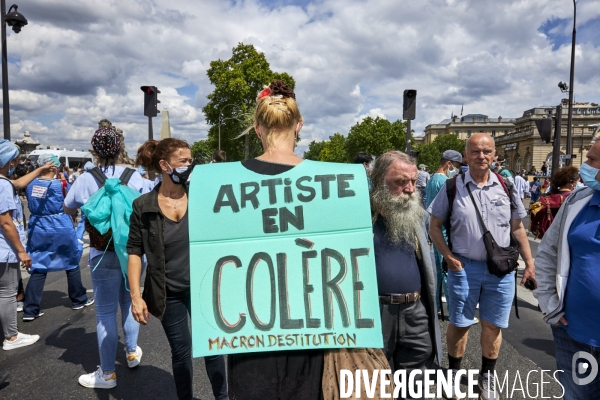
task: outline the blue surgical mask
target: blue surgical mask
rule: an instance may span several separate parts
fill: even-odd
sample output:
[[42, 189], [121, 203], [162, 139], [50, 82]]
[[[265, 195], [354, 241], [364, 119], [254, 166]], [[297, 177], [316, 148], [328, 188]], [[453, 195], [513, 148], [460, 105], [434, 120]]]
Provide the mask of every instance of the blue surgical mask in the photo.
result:
[[596, 168], [592, 167], [586, 163], [582, 163], [580, 170], [580, 175], [585, 185], [594, 190], [600, 190], [600, 182], [595, 179], [600, 170]]
[[458, 168], [451, 168], [453, 169], [448, 169], [446, 172], [446, 174], [448, 178], [452, 178], [460, 173]]
[[585, 186], [584, 184], [579, 181], [577, 181], [576, 186], [576, 188], [580, 188]]
[[495, 170], [498, 166], [497, 162], [492, 162], [491, 167], [489, 167], [493, 170]]

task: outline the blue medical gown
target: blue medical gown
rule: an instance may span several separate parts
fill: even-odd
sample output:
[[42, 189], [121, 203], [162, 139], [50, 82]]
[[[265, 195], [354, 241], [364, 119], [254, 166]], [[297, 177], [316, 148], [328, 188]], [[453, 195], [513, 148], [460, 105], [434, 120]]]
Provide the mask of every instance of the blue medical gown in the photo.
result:
[[28, 186], [26, 193], [30, 215], [28, 230], [27, 252], [32, 260], [31, 274], [34, 270], [41, 272], [63, 271], [76, 268], [79, 264], [83, 249], [83, 243], [78, 241], [71, 217], [63, 212], [63, 207], [64, 198], [61, 180], [35, 178]]

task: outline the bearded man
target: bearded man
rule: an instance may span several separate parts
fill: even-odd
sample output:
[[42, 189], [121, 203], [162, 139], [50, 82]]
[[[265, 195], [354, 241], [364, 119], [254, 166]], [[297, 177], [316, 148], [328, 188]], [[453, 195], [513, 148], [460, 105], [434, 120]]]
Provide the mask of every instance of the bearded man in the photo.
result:
[[407, 369], [407, 377], [411, 370], [424, 368], [432, 365], [435, 357], [441, 363], [441, 341], [435, 299], [436, 278], [432, 260], [432, 247], [427, 238], [425, 224], [428, 215], [421, 205], [421, 198], [416, 188], [418, 173], [414, 158], [398, 151], [391, 151], [380, 156], [376, 161], [371, 173], [373, 188], [371, 195], [373, 217], [374, 247], [384, 345], [384, 351], [391, 367], [395, 370]]

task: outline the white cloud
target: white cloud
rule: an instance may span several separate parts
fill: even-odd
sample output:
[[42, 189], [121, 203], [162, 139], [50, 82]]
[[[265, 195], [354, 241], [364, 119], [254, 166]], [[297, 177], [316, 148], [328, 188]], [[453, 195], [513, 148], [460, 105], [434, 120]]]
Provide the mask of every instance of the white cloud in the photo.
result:
[[[301, 154], [311, 140], [322, 140], [338, 132], [346, 134], [351, 126], [365, 116], [384, 116], [393, 120], [401, 118], [403, 89], [417, 88], [417, 118], [412, 124], [416, 132], [457, 112], [464, 103], [465, 112], [514, 117], [533, 106], [557, 104], [563, 96], [555, 85], [568, 80], [570, 61], [570, 41], [555, 48], [550, 36], [538, 31], [547, 20], [559, 20], [555, 34], [570, 36], [573, 8], [569, 2], [554, 0], [525, 1], [457, 0], [390, 1], [386, 0], [322, 0], [304, 7], [290, 5], [274, 6], [254, 0], [240, 2], [172, 0], [137, 0], [107, 1], [99, 8], [94, 0], [31, 0], [18, 9], [30, 20], [19, 35], [11, 34], [8, 39], [12, 133], [16, 139], [27, 128], [38, 141], [72, 147], [86, 147], [99, 119], [108, 118], [124, 130], [130, 153], [147, 138], [147, 118], [143, 116], [142, 85], [157, 85], [161, 91], [161, 106], [169, 109], [173, 134], [192, 142], [206, 136], [208, 128], [201, 110], [212, 88], [205, 73], [212, 60], [230, 58], [232, 48], [240, 42], [251, 43], [264, 52], [274, 71], [289, 72], [296, 80], [297, 98], [306, 121], [297, 152]], [[575, 96], [580, 101], [600, 101], [600, 49], [591, 42], [577, 43]], [[600, 2], [584, 2], [578, 6], [580, 26], [600, 17]], [[195, 94], [177, 92], [182, 87], [198, 88]], [[158, 135], [161, 118], [154, 118], [154, 132]], [[577, 37], [593, 37], [582, 28]]]

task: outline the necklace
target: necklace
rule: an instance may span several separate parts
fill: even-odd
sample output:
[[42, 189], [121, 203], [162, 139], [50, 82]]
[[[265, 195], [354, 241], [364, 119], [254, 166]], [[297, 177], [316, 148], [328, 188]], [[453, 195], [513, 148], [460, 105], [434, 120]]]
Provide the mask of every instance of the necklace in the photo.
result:
[[161, 194], [161, 195], [165, 201], [166, 201], [168, 205], [172, 206], [174, 210], [176, 210], [178, 205], [181, 200], [185, 195], [181, 197], [174, 203], [170, 202], [168, 197]]

